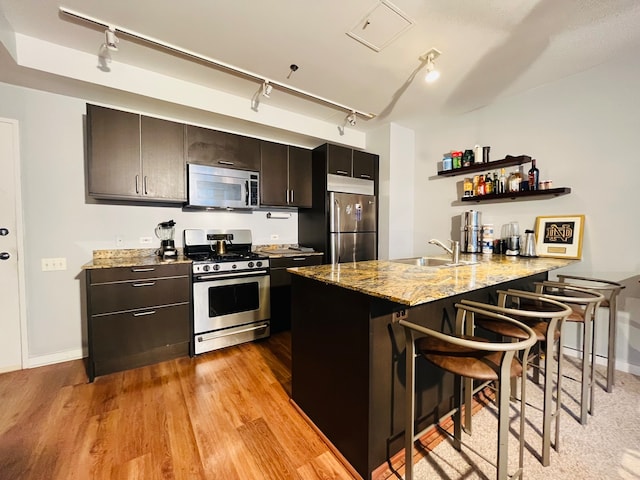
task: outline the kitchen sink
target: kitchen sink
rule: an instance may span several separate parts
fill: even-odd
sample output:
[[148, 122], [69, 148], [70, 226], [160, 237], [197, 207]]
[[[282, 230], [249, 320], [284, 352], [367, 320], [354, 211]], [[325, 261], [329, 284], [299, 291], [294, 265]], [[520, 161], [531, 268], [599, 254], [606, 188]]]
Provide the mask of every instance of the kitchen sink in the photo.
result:
[[395, 263], [399, 263], [418, 266], [433, 267], [454, 267], [466, 265], [472, 265], [479, 262], [473, 261], [466, 261], [462, 260], [457, 263], [452, 263], [451, 259], [446, 259], [435, 257], [411, 257], [413, 258], [393, 259], [388, 261]]

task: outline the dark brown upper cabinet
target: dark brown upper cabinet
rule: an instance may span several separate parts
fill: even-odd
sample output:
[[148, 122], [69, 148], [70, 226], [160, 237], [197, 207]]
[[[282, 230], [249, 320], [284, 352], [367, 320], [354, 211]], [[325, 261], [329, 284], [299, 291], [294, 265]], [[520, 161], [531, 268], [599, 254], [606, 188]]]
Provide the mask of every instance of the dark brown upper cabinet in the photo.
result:
[[376, 180], [376, 173], [379, 155], [361, 151], [353, 150], [353, 172], [352, 177], [361, 178], [372, 180]]
[[88, 104], [87, 109], [88, 141], [88, 195], [98, 198], [120, 199], [165, 202], [182, 202], [186, 201], [184, 146], [184, 125], [178, 123]]
[[377, 180], [378, 155], [352, 149], [338, 145], [326, 144], [322, 148], [326, 148], [327, 173], [332, 174], [372, 180]]
[[311, 207], [312, 199], [311, 195], [312, 183], [311, 167], [312, 169], [311, 151], [297, 147], [265, 141], [260, 141], [261, 161], [261, 205], [268, 206], [301, 207]]
[[187, 125], [187, 162], [192, 163], [245, 170], [260, 171], [260, 143], [258, 139], [200, 127]]
[[327, 144], [327, 170], [329, 174], [334, 174], [352, 177], [352, 149], [340, 146], [329, 144]]

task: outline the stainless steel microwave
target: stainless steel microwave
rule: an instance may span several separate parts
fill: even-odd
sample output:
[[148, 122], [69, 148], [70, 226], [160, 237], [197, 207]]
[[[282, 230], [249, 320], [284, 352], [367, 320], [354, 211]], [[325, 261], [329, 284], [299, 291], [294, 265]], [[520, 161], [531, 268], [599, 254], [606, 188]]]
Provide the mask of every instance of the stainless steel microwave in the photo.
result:
[[259, 207], [259, 172], [232, 169], [196, 164], [187, 164], [188, 196], [187, 207], [195, 208], [226, 209], [254, 209]]

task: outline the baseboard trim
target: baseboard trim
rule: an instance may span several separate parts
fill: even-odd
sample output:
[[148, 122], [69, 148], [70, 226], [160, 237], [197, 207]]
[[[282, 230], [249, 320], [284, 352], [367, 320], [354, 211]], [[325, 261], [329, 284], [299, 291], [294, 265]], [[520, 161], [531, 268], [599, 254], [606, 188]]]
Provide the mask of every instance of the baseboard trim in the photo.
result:
[[33, 357], [28, 357], [26, 368], [34, 368], [42, 366], [74, 360], [82, 359], [84, 356], [82, 347], [79, 349], [69, 350], [67, 351]]
[[[640, 365], [636, 365], [623, 362], [616, 358], [615, 370], [635, 375], [640, 377]], [[565, 355], [576, 358], [582, 358], [582, 351], [567, 346], [563, 346], [563, 351]], [[606, 366], [607, 362], [607, 358], [596, 354], [596, 365]]]

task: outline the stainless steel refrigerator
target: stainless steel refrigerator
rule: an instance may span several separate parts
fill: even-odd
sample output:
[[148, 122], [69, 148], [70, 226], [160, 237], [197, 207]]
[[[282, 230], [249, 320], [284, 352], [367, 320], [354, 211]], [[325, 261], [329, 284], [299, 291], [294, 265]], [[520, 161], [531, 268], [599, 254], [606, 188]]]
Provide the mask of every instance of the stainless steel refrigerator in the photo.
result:
[[329, 236], [330, 258], [331, 263], [337, 263], [372, 260], [377, 258], [377, 247], [376, 196], [352, 193], [328, 192], [329, 198]]

